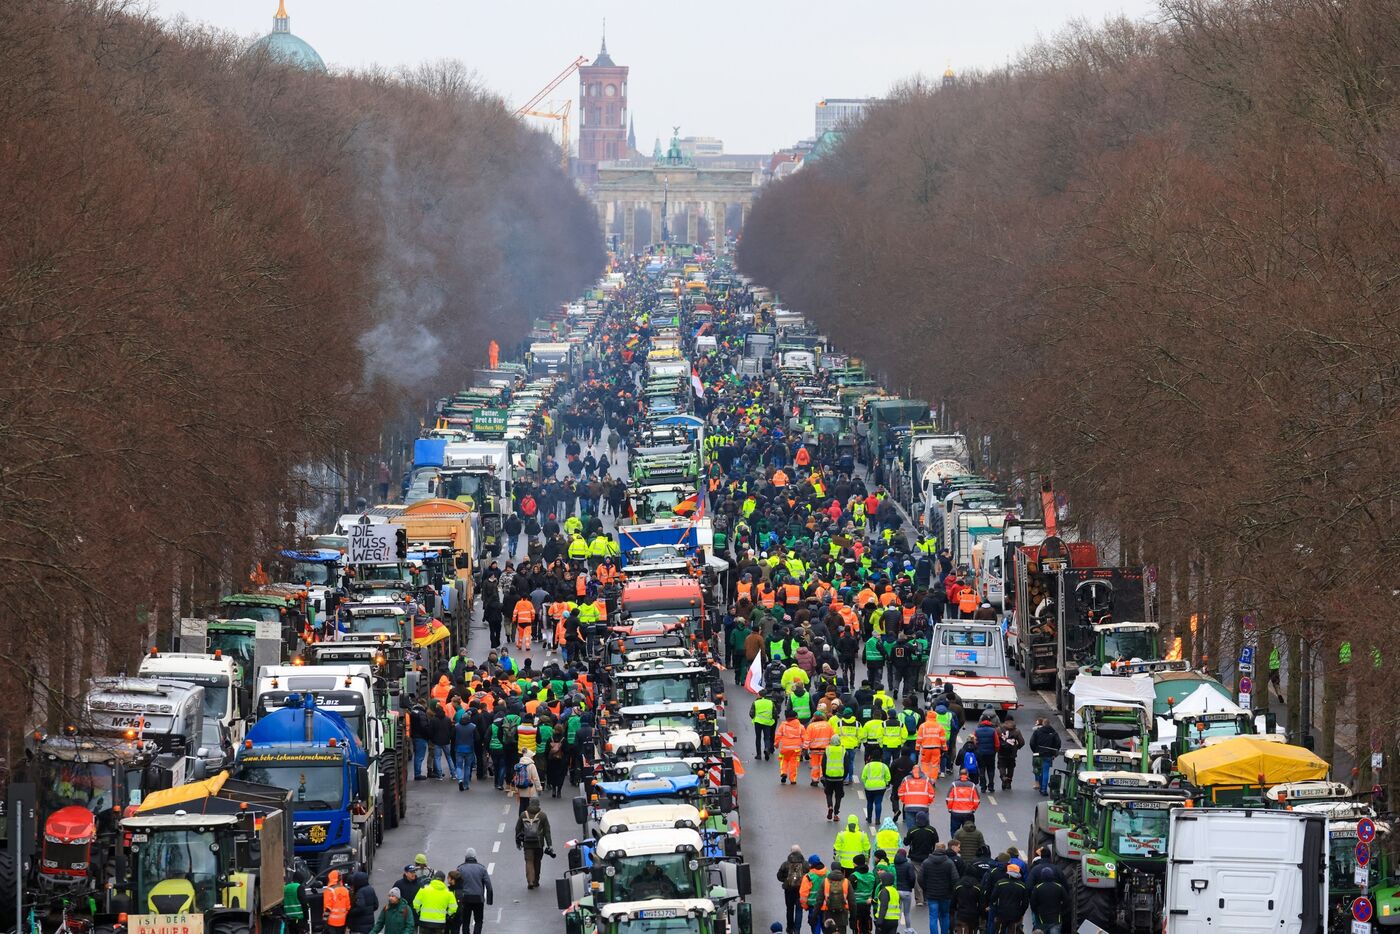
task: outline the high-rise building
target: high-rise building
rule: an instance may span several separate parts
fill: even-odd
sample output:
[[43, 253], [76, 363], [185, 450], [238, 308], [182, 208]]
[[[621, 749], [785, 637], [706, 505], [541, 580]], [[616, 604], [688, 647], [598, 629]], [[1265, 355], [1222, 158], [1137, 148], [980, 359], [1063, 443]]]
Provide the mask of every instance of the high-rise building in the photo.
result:
[[628, 158], [630, 152], [628, 147], [627, 94], [628, 66], [617, 66], [608, 54], [605, 33], [599, 54], [591, 64], [579, 68], [580, 88], [580, 118], [578, 152], [574, 174], [590, 187], [597, 179], [598, 163]]
[[868, 108], [885, 101], [877, 98], [854, 99], [826, 98], [815, 105], [815, 127], [814, 138], [819, 139], [827, 132], [841, 129], [844, 125], [859, 121]]

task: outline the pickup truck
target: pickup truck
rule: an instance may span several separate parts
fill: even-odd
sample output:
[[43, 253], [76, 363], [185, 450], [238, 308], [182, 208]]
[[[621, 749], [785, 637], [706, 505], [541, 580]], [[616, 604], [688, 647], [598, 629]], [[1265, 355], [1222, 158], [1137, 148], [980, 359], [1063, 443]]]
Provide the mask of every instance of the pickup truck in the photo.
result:
[[925, 693], [932, 698], [937, 680], [950, 685], [961, 699], [969, 717], [990, 707], [1004, 717], [1019, 706], [1015, 685], [1009, 676], [1001, 629], [997, 622], [970, 620], [944, 620], [934, 626], [925, 686]]

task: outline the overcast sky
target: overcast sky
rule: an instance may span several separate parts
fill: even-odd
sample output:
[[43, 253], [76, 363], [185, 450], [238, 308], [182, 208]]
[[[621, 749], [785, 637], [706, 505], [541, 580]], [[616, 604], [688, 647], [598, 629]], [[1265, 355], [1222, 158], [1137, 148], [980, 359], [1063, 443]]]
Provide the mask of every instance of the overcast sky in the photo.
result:
[[[640, 150], [650, 152], [655, 137], [669, 138], [673, 124], [686, 136], [719, 136], [727, 152], [766, 153], [813, 134], [814, 104], [824, 97], [880, 97], [894, 83], [915, 74], [940, 75], [949, 64], [955, 69], [998, 66], [1039, 37], [1049, 37], [1075, 17], [1097, 23], [1109, 16], [1152, 17], [1156, 8], [1153, 0], [865, 0], [695, 0], [666, 2], [625, 0], [286, 0], [293, 32], [312, 44], [332, 68], [409, 64], [456, 57], [477, 72], [482, 82], [511, 102], [522, 103], [579, 55], [596, 56], [605, 16], [609, 51], [617, 64], [630, 66], [629, 90]], [[184, 16], [250, 37], [270, 31], [277, 0], [150, 0], [161, 17]], [[576, 97], [577, 78], [560, 88]]]

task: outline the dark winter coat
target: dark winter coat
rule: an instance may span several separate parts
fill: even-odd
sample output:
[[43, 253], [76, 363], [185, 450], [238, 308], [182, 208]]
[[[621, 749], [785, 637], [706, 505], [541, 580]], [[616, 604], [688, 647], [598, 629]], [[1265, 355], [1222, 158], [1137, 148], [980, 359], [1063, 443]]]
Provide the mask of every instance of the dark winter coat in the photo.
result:
[[923, 861], [920, 873], [920, 885], [927, 901], [940, 900], [952, 898], [958, 882], [956, 865], [945, 852], [936, 852]]

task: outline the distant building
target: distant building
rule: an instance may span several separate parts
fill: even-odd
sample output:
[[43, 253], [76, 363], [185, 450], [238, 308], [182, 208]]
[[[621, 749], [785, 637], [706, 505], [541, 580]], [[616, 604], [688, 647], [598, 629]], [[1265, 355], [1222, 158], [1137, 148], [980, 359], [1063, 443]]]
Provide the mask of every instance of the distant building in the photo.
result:
[[628, 139], [627, 89], [628, 67], [616, 65], [609, 55], [604, 34], [599, 54], [591, 64], [579, 68], [580, 117], [578, 155], [575, 165], [575, 176], [589, 188], [597, 182], [599, 163], [625, 159], [631, 155]]
[[814, 139], [820, 139], [826, 132], [841, 129], [847, 124], [859, 121], [870, 107], [886, 101], [876, 98], [854, 99], [826, 98], [815, 105], [815, 126]]
[[707, 157], [724, 155], [723, 141], [714, 137], [698, 137], [692, 136], [680, 138], [679, 143], [682, 154], [688, 158], [693, 158], [697, 156]]
[[291, 33], [290, 28], [290, 19], [285, 8], [285, 0], [279, 0], [279, 7], [275, 15], [273, 31], [252, 44], [249, 52], [264, 51], [273, 59], [310, 71], [325, 73], [327, 69], [323, 59], [309, 43]]

